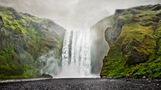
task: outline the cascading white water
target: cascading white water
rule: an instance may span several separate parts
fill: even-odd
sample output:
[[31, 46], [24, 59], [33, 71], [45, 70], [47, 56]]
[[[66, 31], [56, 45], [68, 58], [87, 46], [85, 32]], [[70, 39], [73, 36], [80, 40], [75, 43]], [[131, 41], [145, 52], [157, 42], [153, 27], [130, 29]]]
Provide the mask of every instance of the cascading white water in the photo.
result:
[[91, 67], [92, 69], [91, 62], [91, 42], [91, 38], [90, 40], [91, 35], [89, 34], [91, 34], [90, 30], [82, 31], [81, 30], [77, 31], [71, 31], [67, 30], [65, 34], [63, 45], [62, 54], [62, 59], [60, 63], [60, 58], [56, 58], [55, 55], [56, 54], [53, 49], [48, 53], [44, 55], [39, 58], [42, 63], [43, 63], [43, 67], [41, 70], [41, 74], [45, 74], [50, 75], [54, 78], [98, 78], [99, 76], [100, 75], [95, 75], [91, 73]]
[[68, 78], [72, 78], [89, 77], [93, 77], [93, 75], [91, 73], [91, 63], [90, 46], [90, 30], [82, 31], [78, 30], [80, 31], [68, 31], [70, 30], [66, 31], [64, 39], [62, 55], [62, 64], [61, 68], [62, 67], [60, 72], [57, 76], [57, 77]]

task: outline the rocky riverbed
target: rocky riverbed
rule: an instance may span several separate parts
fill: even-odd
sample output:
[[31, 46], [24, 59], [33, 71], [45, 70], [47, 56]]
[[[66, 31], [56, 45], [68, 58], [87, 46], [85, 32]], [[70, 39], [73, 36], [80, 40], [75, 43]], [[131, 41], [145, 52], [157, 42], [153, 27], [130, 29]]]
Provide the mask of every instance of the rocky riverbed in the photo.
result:
[[0, 90], [161, 90], [161, 80], [140, 80], [122, 79], [101, 79], [97, 78], [93, 79], [87, 78], [89, 79], [50, 79], [32, 80], [25, 80], [7, 81], [0, 81]]

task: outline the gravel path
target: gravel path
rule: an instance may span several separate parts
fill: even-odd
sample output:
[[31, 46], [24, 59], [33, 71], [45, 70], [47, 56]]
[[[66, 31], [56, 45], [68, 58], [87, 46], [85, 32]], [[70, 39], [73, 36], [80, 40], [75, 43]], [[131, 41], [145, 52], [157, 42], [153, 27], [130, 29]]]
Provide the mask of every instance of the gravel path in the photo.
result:
[[33, 80], [29, 80], [5, 81], [0, 81], [0, 90], [161, 90], [161, 79], [159, 80], [136, 80], [118, 79], [99, 79], [97, 78], [93, 79], [87, 78], [85, 79], [49, 79]]

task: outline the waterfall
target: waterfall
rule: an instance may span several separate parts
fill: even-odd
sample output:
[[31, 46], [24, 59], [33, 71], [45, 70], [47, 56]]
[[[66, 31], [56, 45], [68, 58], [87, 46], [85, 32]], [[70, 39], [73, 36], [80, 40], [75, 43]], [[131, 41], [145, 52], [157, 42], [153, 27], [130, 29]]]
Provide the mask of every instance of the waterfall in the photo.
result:
[[77, 31], [68, 31], [70, 30], [66, 31], [64, 39], [62, 54], [62, 62], [61, 62], [62, 64], [60, 73], [57, 76], [57, 77], [70, 78], [88, 77], [93, 77], [93, 75], [91, 73], [91, 63], [90, 46], [90, 30], [82, 31], [81, 30]]
[[100, 76], [96, 75], [95, 75], [91, 73], [91, 67], [92, 69], [91, 62], [91, 42], [91, 38], [90, 40], [91, 35], [89, 34], [91, 34], [90, 30], [88, 30], [80, 31], [82, 30], [76, 31], [77, 30], [73, 31], [67, 30], [65, 33], [63, 45], [62, 52], [62, 57], [61, 61], [60, 59], [55, 57], [56, 52], [53, 50], [52, 50], [48, 53], [44, 55], [43, 55], [38, 59], [43, 63], [43, 67], [41, 70], [41, 74], [45, 74], [50, 75], [54, 78], [96, 78]]

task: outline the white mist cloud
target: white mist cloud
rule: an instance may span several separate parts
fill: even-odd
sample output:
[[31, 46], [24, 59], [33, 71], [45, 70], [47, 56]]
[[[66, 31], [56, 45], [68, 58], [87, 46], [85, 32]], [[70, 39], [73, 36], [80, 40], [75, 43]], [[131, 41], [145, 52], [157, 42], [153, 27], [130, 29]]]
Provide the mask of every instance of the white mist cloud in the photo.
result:
[[61, 25], [66, 28], [71, 29], [76, 29], [74, 28], [80, 29], [84, 28], [89, 27], [94, 24], [101, 19], [109, 15], [110, 14], [114, 13], [115, 9], [122, 8], [126, 8], [140, 5], [151, 4], [161, 3], [161, 1], [159, 0], [0, 0], [0, 5], [13, 7], [14, 8], [19, 11], [28, 13], [32, 14], [36, 16], [48, 18], [53, 20], [57, 23]]

